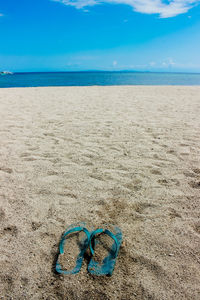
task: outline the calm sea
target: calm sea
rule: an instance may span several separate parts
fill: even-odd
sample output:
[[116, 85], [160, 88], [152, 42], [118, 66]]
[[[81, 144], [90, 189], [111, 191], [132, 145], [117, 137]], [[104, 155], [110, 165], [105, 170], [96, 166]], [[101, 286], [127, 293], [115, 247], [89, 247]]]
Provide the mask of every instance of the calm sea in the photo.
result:
[[0, 88], [13, 87], [27, 87], [50, 86], [82, 86], [103, 85], [101, 86], [110, 85], [200, 85], [200, 74], [178, 73], [152, 73], [148, 72], [144, 73], [140, 72], [55, 72], [53, 73], [16, 73], [12, 75], [0, 75]]

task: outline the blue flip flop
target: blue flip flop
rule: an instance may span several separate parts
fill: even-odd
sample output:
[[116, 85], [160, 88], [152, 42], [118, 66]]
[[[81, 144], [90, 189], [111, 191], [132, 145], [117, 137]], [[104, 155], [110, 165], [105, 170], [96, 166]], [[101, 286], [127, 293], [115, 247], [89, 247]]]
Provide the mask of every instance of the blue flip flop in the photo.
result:
[[[118, 254], [122, 241], [122, 234], [121, 229], [115, 226], [114, 228], [115, 234], [110, 231], [111, 230], [105, 229], [98, 229], [92, 232], [91, 235], [89, 245], [90, 243], [90, 249], [92, 256], [88, 266], [88, 270], [92, 275], [96, 275], [100, 276], [105, 275], [111, 276], [114, 270], [115, 265]], [[93, 256], [95, 255], [95, 248], [99, 242], [98, 237], [103, 234], [108, 235], [114, 241], [111, 247], [108, 251], [108, 256], [107, 256], [103, 259], [101, 263], [98, 262], [94, 260]]]
[[[72, 275], [70, 274], [75, 274], [79, 272], [82, 266], [84, 255], [89, 245], [91, 234], [85, 227], [85, 223], [77, 223], [69, 226], [64, 233], [59, 244], [59, 252], [55, 268], [57, 273], [61, 274]], [[81, 243], [81, 245], [79, 245], [80, 251], [76, 259], [76, 263], [75, 267], [71, 270], [63, 270], [59, 262], [59, 256], [64, 254], [64, 248], [66, 240], [66, 239], [69, 235], [73, 233], [77, 233], [81, 232], [82, 231], [85, 233], [86, 237]]]

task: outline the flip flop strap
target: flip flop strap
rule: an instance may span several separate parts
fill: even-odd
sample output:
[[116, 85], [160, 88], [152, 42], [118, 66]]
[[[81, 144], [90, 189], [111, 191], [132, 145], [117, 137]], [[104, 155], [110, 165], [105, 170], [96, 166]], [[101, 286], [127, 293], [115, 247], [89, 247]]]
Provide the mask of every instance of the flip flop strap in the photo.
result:
[[94, 238], [96, 234], [106, 234], [111, 237], [114, 241], [116, 247], [115, 254], [116, 257], [117, 253], [117, 252], [119, 244], [117, 239], [115, 235], [110, 231], [107, 229], [103, 230], [105, 229], [98, 229], [94, 231], [93, 231], [90, 238], [89, 243], [91, 254], [94, 255], [94, 250], [92, 246], [92, 242], [91, 244], [93, 238]]
[[64, 252], [64, 245], [66, 240], [66, 236], [72, 233], [82, 231], [86, 234], [88, 242], [90, 241], [90, 234], [88, 230], [84, 227], [76, 227], [74, 228], [69, 230], [64, 233], [60, 242], [59, 248], [60, 252], [60, 254], [63, 254]]

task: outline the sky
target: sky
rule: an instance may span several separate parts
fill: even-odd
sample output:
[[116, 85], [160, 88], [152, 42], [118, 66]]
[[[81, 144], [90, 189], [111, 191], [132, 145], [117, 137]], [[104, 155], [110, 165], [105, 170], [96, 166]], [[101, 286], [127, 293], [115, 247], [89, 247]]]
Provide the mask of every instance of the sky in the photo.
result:
[[112, 71], [127, 70], [161, 72], [200, 72], [200, 0], [88, 0], [0, 0], [0, 70], [7, 70], [15, 72], [62, 71], [107, 70]]

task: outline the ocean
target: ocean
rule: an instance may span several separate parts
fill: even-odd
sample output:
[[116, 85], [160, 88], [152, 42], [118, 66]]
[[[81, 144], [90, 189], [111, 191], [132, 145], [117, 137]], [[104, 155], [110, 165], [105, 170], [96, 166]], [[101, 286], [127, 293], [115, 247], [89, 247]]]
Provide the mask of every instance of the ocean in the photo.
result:
[[99, 85], [103, 86], [110, 85], [200, 85], [200, 74], [193, 73], [167, 73], [135, 72], [96, 72], [53, 72], [31, 73], [15, 73], [12, 75], [0, 75], [0, 88], [19, 87], [28, 87], [51, 86], [86, 86]]

